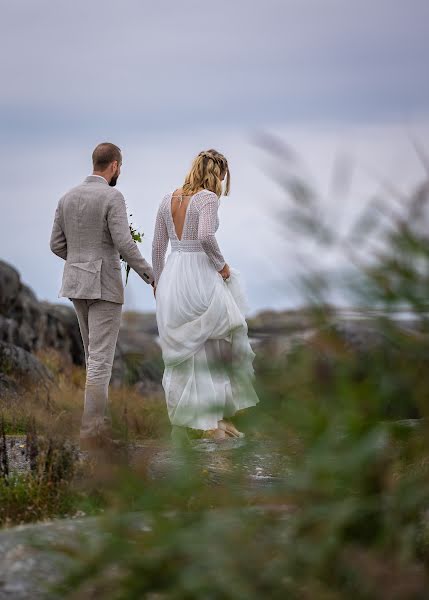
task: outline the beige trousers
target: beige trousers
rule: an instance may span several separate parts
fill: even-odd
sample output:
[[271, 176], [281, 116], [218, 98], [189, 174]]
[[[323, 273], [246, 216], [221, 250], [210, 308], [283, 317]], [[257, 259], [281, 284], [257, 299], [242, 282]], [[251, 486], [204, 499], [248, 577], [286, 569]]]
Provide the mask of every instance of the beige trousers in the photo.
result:
[[80, 430], [80, 437], [88, 437], [102, 433], [110, 434], [112, 423], [108, 408], [108, 388], [111, 375], [115, 351], [121, 320], [122, 304], [101, 300], [71, 299], [76, 311], [84, 347], [86, 364], [86, 378], [84, 408]]

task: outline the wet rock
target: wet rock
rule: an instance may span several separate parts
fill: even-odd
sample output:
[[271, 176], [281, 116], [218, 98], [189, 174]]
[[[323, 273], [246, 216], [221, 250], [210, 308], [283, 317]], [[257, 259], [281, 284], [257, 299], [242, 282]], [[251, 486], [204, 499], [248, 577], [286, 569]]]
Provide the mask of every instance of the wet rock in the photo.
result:
[[[232, 439], [220, 443], [209, 440], [194, 440], [186, 457], [166, 440], [147, 440], [130, 445], [130, 467], [139, 473], [143, 472], [155, 481], [180, 474], [185, 466], [188, 471], [190, 466], [198, 470], [206, 486], [216, 486], [226, 481], [237, 488], [243, 498], [243, 506], [238, 509], [237, 516], [242, 515], [243, 510], [266, 510], [265, 505], [255, 505], [255, 499], [266, 499], [282, 479], [290, 473], [290, 453], [294, 451], [293, 445], [278, 444], [269, 440], [252, 441], [244, 439], [236, 440]], [[83, 543], [88, 550], [99, 548], [109, 536], [109, 530], [100, 526], [100, 517], [82, 517], [80, 513], [76, 518], [57, 519], [43, 523], [23, 525], [0, 531], [0, 600], [33, 600], [64, 597], [62, 595], [50, 596], [46, 587], [61, 580], [64, 570], [75, 564], [71, 554], [67, 555], [61, 551], [66, 540], [68, 547], [74, 548], [78, 559]], [[150, 531], [150, 523], [146, 512], [122, 513], [117, 517], [128, 529]], [[9, 444], [13, 440], [15, 445], [24, 444], [24, 437], [8, 438]], [[11, 452], [10, 461], [12, 470], [21, 469], [15, 464]], [[289, 507], [276, 505], [275, 510], [287, 511]], [[221, 508], [217, 513], [219, 520], [225, 517]], [[22, 469], [28, 469], [28, 462], [22, 462]], [[252, 508], [245, 508], [249, 500], [252, 504]], [[80, 453], [82, 460], [86, 453]]]
[[154, 479], [161, 479], [180, 472], [184, 467], [188, 471], [191, 466], [203, 475], [208, 485], [226, 482], [239, 487], [242, 494], [249, 497], [261, 489], [268, 491], [290, 472], [290, 453], [295, 452], [291, 442], [285, 453], [286, 444], [281, 447], [277, 443], [267, 440], [249, 440], [245, 438], [237, 439], [230, 438], [219, 442], [207, 439], [193, 440], [189, 442], [189, 452], [184, 456], [173, 444], [154, 440], [135, 444], [130, 457], [130, 465], [138, 469], [144, 463], [147, 474]]

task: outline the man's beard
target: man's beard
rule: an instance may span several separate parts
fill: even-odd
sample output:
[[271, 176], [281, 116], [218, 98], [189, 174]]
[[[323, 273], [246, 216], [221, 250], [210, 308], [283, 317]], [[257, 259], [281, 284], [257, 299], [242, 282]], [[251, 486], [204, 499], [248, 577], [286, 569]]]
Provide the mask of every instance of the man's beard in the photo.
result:
[[119, 175], [117, 172], [112, 178], [109, 183], [109, 186], [113, 187], [116, 186], [116, 185]]

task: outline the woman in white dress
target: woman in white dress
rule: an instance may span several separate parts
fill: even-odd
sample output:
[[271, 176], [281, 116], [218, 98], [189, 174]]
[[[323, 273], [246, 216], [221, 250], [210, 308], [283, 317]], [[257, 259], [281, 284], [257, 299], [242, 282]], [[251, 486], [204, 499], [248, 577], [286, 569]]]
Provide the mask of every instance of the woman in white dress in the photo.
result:
[[[185, 433], [187, 427], [206, 431], [214, 439], [243, 436], [227, 418], [233, 416], [237, 411], [256, 405], [259, 401], [252, 383], [254, 376], [252, 363], [255, 356], [249, 343], [243, 305], [244, 298], [237, 271], [230, 269], [219, 248], [215, 235], [219, 224], [218, 215], [219, 198], [226, 178], [224, 196], [229, 194], [230, 174], [226, 157], [214, 150], [208, 150], [200, 153], [195, 159], [182, 187], [163, 197], [157, 213], [152, 250], [152, 260], [155, 280], [156, 314], [165, 369], [162, 382], [165, 393], [168, 413], [173, 428], [172, 433], [173, 438]], [[165, 263], [165, 255], [170, 241], [171, 251]]]

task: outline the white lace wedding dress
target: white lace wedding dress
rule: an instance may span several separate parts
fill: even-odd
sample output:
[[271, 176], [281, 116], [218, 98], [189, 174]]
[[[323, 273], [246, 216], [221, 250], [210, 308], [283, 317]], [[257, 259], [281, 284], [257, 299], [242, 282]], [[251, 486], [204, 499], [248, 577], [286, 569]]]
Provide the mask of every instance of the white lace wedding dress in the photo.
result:
[[[165, 393], [169, 417], [172, 424], [203, 430], [216, 429], [219, 420], [232, 416], [239, 410], [256, 405], [259, 401], [252, 384], [254, 373], [252, 363], [255, 356], [249, 343], [244, 312], [244, 296], [238, 272], [232, 269], [229, 283], [218, 272], [226, 264], [214, 235], [219, 225], [218, 214], [219, 198], [212, 192], [204, 190], [191, 196], [186, 210], [181, 239], [177, 237], [171, 206], [172, 192], [162, 199], [157, 215], [152, 250], [152, 259], [156, 288], [156, 314], [165, 369], [162, 382]], [[169, 241], [172, 249], [165, 263], [165, 257]]]

